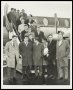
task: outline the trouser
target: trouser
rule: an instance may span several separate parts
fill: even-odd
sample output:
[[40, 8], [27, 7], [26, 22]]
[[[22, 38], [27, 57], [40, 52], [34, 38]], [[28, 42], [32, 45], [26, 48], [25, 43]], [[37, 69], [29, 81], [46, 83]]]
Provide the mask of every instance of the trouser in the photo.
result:
[[68, 79], [68, 67], [59, 67], [58, 70], [58, 78], [61, 78]]
[[29, 78], [30, 76], [30, 71], [32, 67], [30, 66], [23, 66], [22, 68], [22, 72], [23, 78], [27, 78], [25, 77]]
[[42, 66], [34, 66], [35, 70], [35, 75], [37, 76], [39, 76], [37, 75], [42, 76]]
[[7, 70], [8, 75], [8, 79], [10, 79], [14, 77], [16, 77], [16, 68], [14, 68], [8, 67]]
[[7, 67], [7, 69], [8, 79], [10, 79], [14, 77], [16, 77], [16, 68], [17, 64], [16, 57], [15, 55], [15, 68]]
[[48, 69], [47, 71], [48, 65], [43, 65], [43, 69], [42, 67], [43, 71], [43, 75], [48, 74]]
[[[59, 78], [63, 77], [64, 79], [68, 79], [68, 61], [66, 60], [65, 62], [63, 59], [63, 62], [58, 60], [57, 63], [57, 65], [58, 77]], [[60, 64], [65, 64], [63, 66]]]
[[51, 60], [50, 59], [49, 64], [47, 68], [48, 70], [48, 74], [51, 75], [51, 74], [54, 75], [55, 71], [54, 73], [55, 67], [53, 64], [53, 61]]

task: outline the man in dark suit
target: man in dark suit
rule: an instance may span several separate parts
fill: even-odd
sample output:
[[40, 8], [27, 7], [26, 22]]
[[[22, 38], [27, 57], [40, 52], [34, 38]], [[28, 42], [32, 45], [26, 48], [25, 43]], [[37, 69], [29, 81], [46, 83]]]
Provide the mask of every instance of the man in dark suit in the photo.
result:
[[13, 23], [16, 27], [16, 17], [14, 13], [14, 8], [11, 8], [11, 10], [7, 15], [8, 19], [10, 23], [13, 22]]
[[[33, 58], [35, 71], [35, 75], [36, 77], [40, 76], [41, 78], [42, 74], [42, 69], [43, 57], [42, 58], [43, 54], [43, 44], [39, 42], [39, 40], [37, 36], [34, 41], [33, 50]], [[38, 71], [39, 69], [39, 73]], [[38, 74], [39, 74], [39, 75], [38, 76]]]
[[55, 63], [56, 57], [56, 42], [57, 41], [53, 40], [53, 35], [51, 33], [48, 37], [48, 43], [49, 55], [49, 60], [48, 58], [49, 62], [48, 60], [49, 64], [48, 70], [49, 69], [48, 71], [50, 75], [49, 77], [52, 78], [54, 77], [56, 73], [55, 71], [55, 67], [56, 61]]
[[28, 42], [28, 36], [25, 36], [24, 39], [24, 41], [19, 44], [19, 52], [22, 57], [22, 66], [23, 78], [24, 80], [29, 78], [30, 74], [30, 70], [32, 66], [32, 46], [30, 42]]
[[44, 38], [44, 34], [41, 30], [40, 32], [40, 26], [37, 26], [37, 31], [35, 33], [35, 37], [38, 37], [40, 43], [42, 43], [42, 38]]

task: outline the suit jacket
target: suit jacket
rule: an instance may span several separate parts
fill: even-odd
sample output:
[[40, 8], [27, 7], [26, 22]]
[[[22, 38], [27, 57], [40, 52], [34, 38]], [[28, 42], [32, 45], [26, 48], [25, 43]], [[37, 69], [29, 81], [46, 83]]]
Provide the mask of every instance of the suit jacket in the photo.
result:
[[33, 45], [33, 57], [34, 65], [38, 66], [42, 65], [43, 61], [43, 57], [42, 59], [43, 55], [43, 48], [44, 48], [42, 44], [43, 43], [39, 43], [36, 47], [36, 44]]
[[41, 30], [39, 34], [38, 34], [37, 30], [35, 33], [35, 37], [38, 37], [39, 38], [39, 42], [42, 42], [42, 38], [44, 38], [44, 34]]
[[19, 52], [21, 56], [22, 54], [22, 66], [31, 66], [32, 64], [32, 44], [29, 42], [27, 46], [26, 46], [24, 42], [21, 42], [19, 45]]
[[10, 12], [7, 14], [7, 16], [10, 23], [12, 21], [16, 27], [16, 17], [14, 13]]
[[7, 66], [10, 67], [15, 68], [15, 56], [17, 61], [19, 58], [19, 48], [17, 43], [15, 43], [15, 47], [13, 46], [11, 41], [9, 41], [8, 43], [7, 41], [5, 48], [5, 52], [7, 56]]
[[68, 67], [68, 63], [70, 63], [68, 61], [69, 57], [68, 59], [69, 51], [69, 42], [67, 40], [63, 40], [61, 45], [59, 47], [59, 43], [57, 41], [57, 52], [56, 53], [57, 65], [58, 69], [60, 67], [66, 67], [64, 66]]
[[61, 45], [59, 47], [59, 42], [57, 40], [57, 45], [56, 50], [57, 48], [56, 54], [56, 58], [59, 59], [64, 57], [68, 57], [70, 49], [69, 51], [69, 42], [67, 40], [63, 40]]

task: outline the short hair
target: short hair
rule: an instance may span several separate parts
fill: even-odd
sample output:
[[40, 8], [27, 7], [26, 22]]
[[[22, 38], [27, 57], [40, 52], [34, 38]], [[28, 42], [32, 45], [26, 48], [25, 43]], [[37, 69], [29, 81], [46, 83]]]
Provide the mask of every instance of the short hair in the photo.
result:
[[14, 10], [14, 8], [11, 8], [11, 10]]
[[16, 9], [13, 10], [16, 11]]
[[12, 38], [17, 37], [17, 35], [13, 35]]
[[35, 40], [39, 41], [39, 38], [37, 37], [35, 37]]
[[54, 37], [53, 36], [52, 34], [49, 34], [48, 37], [50, 36]]

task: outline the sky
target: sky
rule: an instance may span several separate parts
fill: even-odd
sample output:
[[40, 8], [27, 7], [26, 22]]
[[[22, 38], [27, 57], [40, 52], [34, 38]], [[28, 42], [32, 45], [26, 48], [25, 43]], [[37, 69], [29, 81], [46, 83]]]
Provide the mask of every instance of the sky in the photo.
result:
[[11, 8], [15, 8], [21, 10], [21, 9], [25, 9], [25, 13], [26, 11], [27, 15], [32, 14], [34, 16], [41, 16], [54, 17], [54, 13], [57, 13], [57, 17], [70, 18], [71, 18], [72, 12], [72, 2], [70, 1], [2, 1], [1, 4], [2, 9], [2, 13], [5, 13], [3, 12], [4, 10], [4, 5], [7, 3], [9, 7], [8, 6], [8, 10], [9, 12]]

